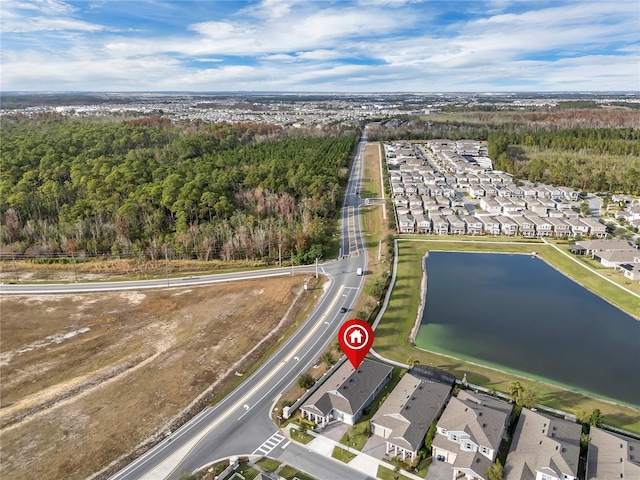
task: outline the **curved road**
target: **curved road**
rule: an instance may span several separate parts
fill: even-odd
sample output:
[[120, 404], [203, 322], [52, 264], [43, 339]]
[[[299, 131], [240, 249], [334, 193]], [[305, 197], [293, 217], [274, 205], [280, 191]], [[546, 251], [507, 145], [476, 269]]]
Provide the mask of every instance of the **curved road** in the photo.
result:
[[[359, 206], [364, 203], [359, 195], [367, 133], [367, 128], [359, 143], [347, 187], [341, 215], [341, 251], [338, 260], [319, 266], [330, 280], [319, 303], [303, 324], [263, 365], [217, 405], [205, 409], [187, 423], [111, 478], [115, 480], [177, 478], [182, 472], [190, 472], [206, 464], [228, 456], [256, 454], [277, 458], [320, 479], [348, 478], [358, 480], [371, 478], [338, 462], [330, 461], [283, 437], [271, 419], [271, 411], [280, 395], [288, 389], [317, 359], [326, 347], [337, 335], [339, 327], [348, 318], [362, 288], [364, 277], [355, 275], [358, 268], [366, 269], [367, 261], [360, 225]], [[291, 267], [257, 271], [189, 277], [136, 281], [35, 285], [16, 284], [0, 285], [0, 294], [50, 294], [179, 287], [291, 274]], [[314, 272], [315, 266], [295, 267], [296, 271]], [[346, 313], [341, 313], [341, 308], [347, 308]]]

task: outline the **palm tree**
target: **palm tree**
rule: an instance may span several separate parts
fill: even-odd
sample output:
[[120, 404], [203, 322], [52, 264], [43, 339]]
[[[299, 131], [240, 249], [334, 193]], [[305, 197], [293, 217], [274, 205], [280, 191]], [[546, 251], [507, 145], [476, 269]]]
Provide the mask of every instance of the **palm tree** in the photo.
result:
[[525, 388], [519, 381], [515, 381], [510, 384], [509, 390], [509, 394], [512, 400], [518, 405], [520, 401], [524, 392]]

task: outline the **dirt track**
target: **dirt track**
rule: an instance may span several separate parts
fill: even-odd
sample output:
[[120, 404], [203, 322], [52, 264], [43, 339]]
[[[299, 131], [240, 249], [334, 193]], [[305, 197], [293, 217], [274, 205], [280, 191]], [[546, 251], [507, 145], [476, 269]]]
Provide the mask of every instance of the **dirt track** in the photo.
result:
[[[84, 478], [99, 470], [155, 433], [221, 376], [240, 358], [274, 329], [290, 306], [307, 277], [285, 278], [267, 281], [258, 280], [205, 287], [148, 292], [16, 297], [2, 298], [0, 316], [0, 374], [2, 378], [0, 420], [2, 478]], [[311, 289], [299, 299], [289, 319], [319, 290]]]

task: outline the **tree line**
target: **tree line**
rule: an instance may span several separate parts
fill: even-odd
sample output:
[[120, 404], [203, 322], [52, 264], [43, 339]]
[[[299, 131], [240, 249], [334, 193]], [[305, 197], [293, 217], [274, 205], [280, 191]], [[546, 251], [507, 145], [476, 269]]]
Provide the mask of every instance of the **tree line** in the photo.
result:
[[278, 126], [254, 124], [214, 124], [195, 122], [172, 124], [165, 118], [151, 118], [121, 122], [103, 120], [81, 121], [57, 118], [32, 119], [4, 117], [1, 151], [0, 190], [1, 236], [5, 251], [21, 252], [31, 256], [44, 256], [58, 252], [85, 254], [139, 255], [154, 259], [165, 258], [169, 251], [184, 258], [259, 259], [295, 255], [298, 261], [309, 261], [321, 252], [327, 237], [334, 228], [334, 220], [340, 199], [341, 185], [348, 177], [348, 160], [356, 139], [356, 131], [331, 130], [310, 138]]

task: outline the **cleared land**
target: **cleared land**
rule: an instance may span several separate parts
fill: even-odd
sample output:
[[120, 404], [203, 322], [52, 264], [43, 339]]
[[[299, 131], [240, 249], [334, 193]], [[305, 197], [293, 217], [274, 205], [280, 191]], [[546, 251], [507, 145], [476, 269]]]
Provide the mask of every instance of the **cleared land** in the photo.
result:
[[[1, 302], [0, 373], [2, 377], [0, 418], [2, 478], [84, 478], [101, 469], [159, 431], [158, 439], [179, 423], [169, 423], [208, 388], [210, 393], [202, 397], [196, 411], [226, 386], [238, 381], [233, 371], [243, 371], [280, 338], [287, 326], [293, 327], [322, 292], [308, 275], [184, 289], [100, 294], [2, 297]], [[271, 338], [236, 367], [235, 363], [273, 331]], [[295, 305], [279, 330], [274, 331], [292, 303]], [[231, 375], [215, 388], [209, 388], [226, 374]], [[306, 280], [311, 288], [305, 292], [300, 288]]]

